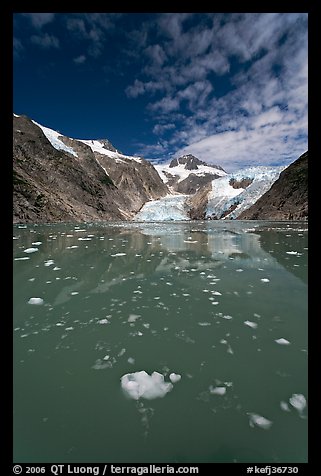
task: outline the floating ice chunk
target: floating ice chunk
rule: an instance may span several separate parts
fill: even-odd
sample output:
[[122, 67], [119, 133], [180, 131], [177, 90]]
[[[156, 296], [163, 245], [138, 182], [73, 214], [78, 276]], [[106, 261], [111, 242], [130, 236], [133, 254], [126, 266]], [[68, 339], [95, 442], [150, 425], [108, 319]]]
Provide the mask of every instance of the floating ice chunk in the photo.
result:
[[45, 301], [41, 298], [35, 297], [29, 299], [28, 304], [38, 305], [42, 305], [44, 302]]
[[130, 314], [128, 320], [128, 322], [134, 322], [140, 317], [141, 317], [140, 315]]
[[249, 423], [252, 428], [256, 425], [257, 426], [261, 428], [266, 430], [270, 428], [273, 422], [269, 420], [264, 417], [254, 413], [248, 413], [249, 417]]
[[216, 295], [222, 295], [220, 292], [216, 291], [211, 291], [211, 294]]
[[135, 359], [131, 357], [130, 357], [127, 359], [128, 363], [129, 363], [133, 365], [135, 363]]
[[261, 281], [264, 282], [268, 282], [271, 281], [267, 278], [261, 278]]
[[71, 295], [77, 295], [80, 293], [76, 291], [73, 292], [71, 292]]
[[240, 269], [236, 269], [236, 272], [243, 272], [243, 269], [239, 268]]
[[118, 253], [110, 255], [111, 257], [115, 257], [124, 256], [127, 254], [125, 253]]
[[54, 260], [48, 260], [44, 262], [45, 267], [46, 266], [50, 266], [54, 264]]
[[68, 327], [64, 329], [67, 331], [70, 331], [75, 329], [72, 327]]
[[232, 316], [228, 315], [224, 315], [220, 317], [223, 317], [221, 318], [228, 320], [232, 319]]
[[296, 251], [288, 251], [285, 253], [292, 255], [296, 255], [299, 253]]
[[143, 371], [138, 372], [126, 374], [121, 377], [121, 385], [124, 392], [131, 398], [137, 400], [140, 398], [150, 399], [161, 398], [165, 396], [173, 387], [173, 383], [166, 383], [164, 380], [164, 376], [158, 372], [154, 372], [150, 375]]
[[258, 324], [254, 322], [250, 321], [246, 320], [248, 321], [244, 321], [244, 324], [250, 327], [255, 329], [256, 327], [257, 329]]
[[209, 326], [212, 324], [209, 322], [198, 322], [199, 327], [200, 326], [205, 326], [203, 327], [208, 326]]
[[28, 248], [23, 251], [26, 253], [33, 253], [39, 250], [37, 249], [39, 248]]
[[280, 408], [284, 411], [290, 412], [290, 409], [288, 403], [287, 403], [283, 401], [281, 401], [280, 404]]
[[87, 237], [80, 237], [79, 236], [78, 241], [91, 241], [91, 238]]
[[109, 321], [106, 319], [102, 319], [98, 321], [98, 324], [109, 324]]
[[126, 349], [125, 348], [122, 348], [120, 352], [119, 351], [118, 355], [120, 358], [123, 354], [124, 356], [124, 354], [126, 351]]
[[216, 387], [210, 386], [210, 393], [216, 395], [225, 395], [226, 391], [226, 387]]
[[62, 269], [60, 268], [56, 266], [56, 267], [53, 268], [54, 272], [55, 271]]
[[31, 258], [29, 257], [17, 257], [19, 258], [14, 258], [15, 261], [25, 260], [29, 260]]
[[171, 373], [169, 376], [170, 379], [172, 383], [175, 383], [181, 380], [181, 375], [179, 374]]
[[303, 394], [294, 394], [290, 397], [289, 401], [292, 406], [300, 413], [302, 413], [306, 406], [306, 400]]
[[103, 360], [107, 361], [107, 359], [108, 361], [110, 357], [111, 356], [107, 355], [103, 357]]
[[32, 245], [38, 246], [43, 243], [40, 241], [36, 241], [38, 242], [33, 242]]
[[289, 345], [290, 343], [289, 341], [283, 338], [278, 338], [280, 339], [276, 339], [275, 342], [281, 345]]

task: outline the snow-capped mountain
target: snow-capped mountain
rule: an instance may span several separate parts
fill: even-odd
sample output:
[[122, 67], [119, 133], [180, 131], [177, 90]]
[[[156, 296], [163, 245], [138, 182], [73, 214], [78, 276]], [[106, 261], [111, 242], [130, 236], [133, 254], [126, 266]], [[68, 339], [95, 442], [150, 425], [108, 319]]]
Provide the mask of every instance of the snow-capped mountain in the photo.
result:
[[13, 115], [13, 170], [14, 192], [13, 208], [14, 222], [96, 221], [103, 220], [131, 220], [145, 203], [168, 194], [168, 189], [150, 162], [140, 157], [127, 156], [121, 153], [106, 140], [78, 140], [67, 137], [54, 130], [41, 125], [24, 116]]
[[[208, 164], [189, 154], [172, 160], [169, 164], [154, 165], [142, 157], [129, 156], [120, 152], [106, 139], [98, 140], [69, 138], [24, 116], [13, 115], [13, 176], [14, 190], [13, 211], [15, 223], [28, 222], [85, 221], [116, 220], [157, 221], [207, 219], [263, 218], [269, 219], [269, 209], [274, 210], [277, 215], [286, 202], [286, 215], [281, 215], [290, 218], [307, 219], [307, 153], [297, 165], [292, 164], [283, 172], [284, 167], [253, 167], [228, 174], [219, 166]], [[249, 215], [243, 214], [267, 192], [267, 204], [262, 212], [261, 202]], [[282, 171], [282, 180], [277, 187], [270, 187], [277, 181]]]
[[212, 180], [226, 175], [226, 173], [220, 166], [207, 164], [207, 163], [190, 154], [173, 159], [169, 164], [158, 164], [154, 166], [165, 184], [167, 185], [172, 192], [177, 192], [185, 194], [192, 194]]

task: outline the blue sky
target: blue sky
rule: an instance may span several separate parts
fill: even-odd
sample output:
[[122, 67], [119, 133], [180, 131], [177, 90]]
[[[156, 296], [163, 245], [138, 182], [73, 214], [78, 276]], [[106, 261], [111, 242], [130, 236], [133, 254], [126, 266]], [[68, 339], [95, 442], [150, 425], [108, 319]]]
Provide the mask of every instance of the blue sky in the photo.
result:
[[253, 165], [288, 165], [307, 150], [308, 68], [308, 15], [304, 13], [83, 13], [16, 13], [13, 20], [14, 32], [13, 46], [14, 58], [14, 113], [25, 114], [40, 123], [72, 138], [91, 139], [107, 138], [123, 153], [163, 161], [167, 161], [184, 153], [192, 153], [203, 160], [223, 166], [227, 172]]

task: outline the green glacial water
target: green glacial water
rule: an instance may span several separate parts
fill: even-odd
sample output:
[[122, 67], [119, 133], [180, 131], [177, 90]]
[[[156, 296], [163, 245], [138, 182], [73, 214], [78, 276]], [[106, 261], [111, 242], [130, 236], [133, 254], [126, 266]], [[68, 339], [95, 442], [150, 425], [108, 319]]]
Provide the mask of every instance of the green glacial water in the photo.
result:
[[[15, 225], [13, 230], [14, 324], [14, 405], [13, 428], [15, 462], [88, 463], [150, 463], [254, 462], [285, 463], [307, 461], [307, 318], [307, 276], [308, 230], [306, 222], [214, 222], [73, 224], [45, 225]], [[121, 386], [121, 376], [139, 371], [160, 372], [168, 383], [171, 372], [182, 377], [161, 399], [129, 398]]]

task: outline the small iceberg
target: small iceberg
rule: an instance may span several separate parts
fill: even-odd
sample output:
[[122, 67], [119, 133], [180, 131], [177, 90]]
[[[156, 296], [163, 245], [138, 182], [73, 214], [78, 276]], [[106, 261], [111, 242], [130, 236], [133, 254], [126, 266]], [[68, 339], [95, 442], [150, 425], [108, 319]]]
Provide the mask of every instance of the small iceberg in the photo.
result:
[[289, 402], [301, 415], [307, 404], [304, 395], [300, 394], [294, 394], [290, 397]]
[[249, 417], [249, 423], [252, 428], [254, 428], [254, 426], [257, 426], [261, 428], [266, 430], [270, 428], [271, 427], [273, 422], [260, 415], [253, 413], [248, 413]]
[[35, 297], [33, 297], [29, 299], [28, 304], [37, 305], [42, 305], [44, 302], [45, 301], [41, 298]]
[[289, 341], [283, 338], [278, 338], [280, 339], [276, 339], [275, 342], [280, 345], [289, 345], [290, 343]]
[[126, 395], [130, 398], [137, 400], [141, 398], [149, 399], [162, 398], [173, 388], [173, 384], [169, 382], [168, 383], [164, 381], [164, 376], [161, 374], [155, 371], [150, 375], [144, 371], [138, 371], [140, 372], [130, 373], [126, 374], [121, 377], [121, 386]]

